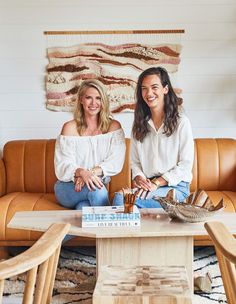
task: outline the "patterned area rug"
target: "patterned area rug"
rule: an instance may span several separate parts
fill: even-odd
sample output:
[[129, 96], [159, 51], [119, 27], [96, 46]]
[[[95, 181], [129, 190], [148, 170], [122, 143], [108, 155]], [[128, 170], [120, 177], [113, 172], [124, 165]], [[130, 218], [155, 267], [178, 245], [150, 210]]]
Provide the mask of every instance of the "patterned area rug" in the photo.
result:
[[[62, 249], [60, 257], [52, 303], [55, 304], [75, 304], [77, 303], [92, 304], [92, 296], [96, 278], [96, 252], [94, 247], [66, 247]], [[194, 294], [193, 304], [215, 304], [219, 303], [223, 304], [227, 302], [225, 298], [222, 282], [216, 256], [213, 247], [196, 247], [194, 253], [194, 276], [203, 276], [208, 272], [210, 273], [212, 280], [212, 289], [210, 293], [199, 292]], [[16, 304], [21, 303], [22, 292], [24, 284], [24, 276], [19, 276], [21, 277], [14, 278], [6, 282], [4, 291], [5, 293], [3, 304]], [[19, 253], [19, 248], [13, 248], [10, 251], [11, 255], [15, 255]]]
[[215, 303], [215, 304], [219, 303], [223, 304], [227, 303], [224, 290], [218, 263], [214, 248], [215, 247], [195, 247], [194, 252], [194, 277], [200, 276], [204, 276], [208, 272], [210, 273], [212, 280], [212, 287], [211, 292], [207, 293], [203, 292], [195, 292], [193, 302], [193, 304], [211, 304]]

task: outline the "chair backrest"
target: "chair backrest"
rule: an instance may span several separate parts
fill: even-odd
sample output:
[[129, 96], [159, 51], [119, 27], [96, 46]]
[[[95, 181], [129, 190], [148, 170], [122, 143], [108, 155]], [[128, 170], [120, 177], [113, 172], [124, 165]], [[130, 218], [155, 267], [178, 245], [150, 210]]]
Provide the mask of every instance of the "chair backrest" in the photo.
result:
[[228, 304], [236, 304], [236, 272], [235, 268], [236, 264], [236, 240], [224, 225], [223, 223], [219, 222], [209, 222], [204, 225], [208, 233], [212, 240], [215, 247], [218, 260], [222, 277], [223, 282]]
[[22, 304], [32, 304], [30, 303], [38, 304], [51, 303], [52, 292], [55, 279], [61, 244], [62, 241], [69, 230], [71, 224], [61, 223], [55, 223], [49, 227], [49, 228], [34, 245], [19, 255], [4, 261], [0, 263], [0, 304], [2, 301], [4, 286], [4, 280], [22, 273], [27, 273], [26, 278], [23, 300]]

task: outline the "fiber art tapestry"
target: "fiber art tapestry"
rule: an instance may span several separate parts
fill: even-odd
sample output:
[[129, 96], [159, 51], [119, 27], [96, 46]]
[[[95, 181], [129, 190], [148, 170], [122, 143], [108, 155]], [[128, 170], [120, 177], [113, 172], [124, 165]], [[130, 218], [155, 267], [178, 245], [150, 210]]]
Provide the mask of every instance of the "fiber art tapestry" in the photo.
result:
[[[132, 111], [135, 107], [135, 101], [134, 96], [138, 75], [144, 70], [150, 67], [159, 66], [166, 68], [172, 78], [176, 75], [180, 61], [180, 57], [181, 47], [180, 43], [174, 43], [167, 38], [165, 43], [163, 40], [163, 34], [157, 33], [146, 34], [142, 32], [139, 36], [135, 33], [127, 32], [126, 35], [120, 32], [109, 34], [109, 32], [105, 32], [97, 35], [87, 35], [86, 40], [84, 35], [77, 35], [77, 41], [80, 42], [75, 45], [58, 45], [47, 48], [47, 55], [49, 63], [46, 68], [46, 105], [47, 109], [57, 111], [73, 111], [77, 101], [77, 92], [82, 81], [86, 79], [97, 79], [101, 81], [106, 88], [110, 104], [111, 113], [118, 113], [124, 111]], [[176, 94], [180, 93], [180, 89], [175, 86]], [[168, 33], [168, 36], [172, 35], [176, 35], [176, 33]], [[68, 37], [64, 40], [68, 43]]]

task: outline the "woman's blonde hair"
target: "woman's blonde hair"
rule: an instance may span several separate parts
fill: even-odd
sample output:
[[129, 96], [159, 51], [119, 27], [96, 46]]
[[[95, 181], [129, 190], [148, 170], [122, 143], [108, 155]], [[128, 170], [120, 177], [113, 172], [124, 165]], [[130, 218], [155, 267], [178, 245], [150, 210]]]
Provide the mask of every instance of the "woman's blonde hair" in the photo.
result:
[[101, 133], [105, 133], [108, 131], [111, 121], [111, 116], [109, 106], [108, 98], [104, 88], [101, 82], [97, 80], [93, 79], [89, 80], [86, 80], [82, 82], [79, 88], [78, 92], [77, 105], [74, 113], [74, 117], [76, 121], [77, 125], [77, 129], [79, 134], [82, 135], [83, 131], [87, 128], [87, 124], [85, 119], [83, 105], [82, 107], [81, 101], [83, 96], [89, 87], [90, 88], [94, 88], [99, 92], [101, 99], [101, 112], [100, 110], [99, 115], [98, 128], [103, 132]]

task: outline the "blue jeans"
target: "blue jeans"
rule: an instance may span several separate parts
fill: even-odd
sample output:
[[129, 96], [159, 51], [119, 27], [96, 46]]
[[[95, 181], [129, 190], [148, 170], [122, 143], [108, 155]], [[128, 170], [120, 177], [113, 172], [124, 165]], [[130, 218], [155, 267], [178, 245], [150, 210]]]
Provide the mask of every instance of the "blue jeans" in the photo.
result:
[[[189, 183], [181, 181], [177, 186], [165, 186], [161, 187], [156, 190], [151, 192], [149, 194], [147, 199], [143, 199], [139, 198], [136, 201], [136, 205], [140, 208], [161, 208], [161, 206], [159, 202], [153, 199], [154, 195], [155, 196], [165, 197], [170, 189], [175, 189], [175, 191], [176, 199], [180, 202], [184, 201], [189, 195]], [[122, 193], [115, 193], [115, 195], [113, 201], [113, 205], [119, 206], [124, 204], [123, 197]]]
[[109, 205], [109, 203], [108, 192], [105, 186], [105, 185], [100, 189], [96, 188], [96, 190], [92, 191], [89, 190], [85, 184], [80, 192], [76, 192], [74, 188], [74, 183], [72, 182], [67, 182], [57, 181], [55, 184], [54, 189], [56, 197], [59, 203], [63, 206], [67, 208], [79, 210], [81, 210], [83, 206], [105, 206]]

